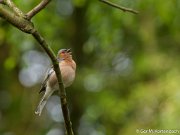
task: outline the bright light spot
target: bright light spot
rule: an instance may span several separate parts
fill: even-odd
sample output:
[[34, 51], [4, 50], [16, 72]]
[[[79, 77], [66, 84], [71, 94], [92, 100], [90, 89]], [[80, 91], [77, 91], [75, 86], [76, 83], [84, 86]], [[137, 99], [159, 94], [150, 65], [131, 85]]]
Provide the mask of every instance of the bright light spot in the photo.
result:
[[51, 96], [47, 103], [46, 107], [49, 114], [52, 120], [54, 120], [56, 122], [63, 122], [62, 110], [61, 109], [60, 104], [60, 100], [58, 96]]
[[103, 132], [95, 130], [94, 130], [89, 134], [92, 135], [105, 135]]
[[20, 44], [21, 51], [27, 51], [33, 49], [34, 45], [35, 44], [31, 41], [33, 40], [27, 39], [22, 41], [21, 42], [21, 46]]
[[78, 130], [78, 134], [81, 135], [105, 135], [105, 130], [104, 126], [103, 126], [99, 124], [97, 124], [97, 120], [95, 125], [94, 122], [90, 120], [85, 116], [87, 114], [85, 114], [81, 117], [80, 121], [80, 125]]
[[89, 54], [93, 52], [98, 45], [98, 42], [96, 38], [94, 37], [89, 38], [88, 40], [83, 47], [83, 51], [87, 54]]
[[112, 64], [115, 74], [121, 75], [124, 76], [128, 75], [132, 70], [132, 63], [131, 59], [126, 56], [125, 54], [119, 53], [115, 56], [115, 57], [112, 62]]
[[86, 135], [87, 133], [87, 135], [91, 133], [94, 129], [93, 125], [88, 122], [89, 121], [83, 121], [85, 120], [81, 119], [80, 124], [78, 131], [78, 134], [81, 135]]
[[47, 56], [40, 52], [36, 51], [30, 51], [26, 53], [25, 53], [22, 58], [24, 63], [25, 63], [26, 67], [22, 68], [22, 69], [19, 74], [19, 79], [22, 85], [27, 86], [25, 87], [30, 87], [42, 81], [42, 77], [43, 78], [49, 64], [49, 60]]
[[64, 134], [62, 130], [58, 129], [52, 129], [45, 135], [63, 135]]
[[70, 0], [60, 0], [58, 1], [57, 2], [57, 9], [59, 13], [63, 16], [70, 16], [73, 12], [73, 6]]
[[86, 90], [96, 92], [100, 91], [102, 87], [102, 81], [101, 76], [95, 75], [96, 74], [91, 74], [87, 76], [86, 76], [84, 80], [84, 88], [85, 86]]
[[16, 64], [16, 61], [14, 57], [10, 57], [6, 59], [4, 65], [6, 69], [10, 70], [14, 68]]
[[86, 112], [86, 117], [88, 117], [88, 119], [91, 119], [96, 121], [100, 115], [102, 113], [98, 111], [97, 110], [94, 106], [91, 106], [87, 108], [85, 114]]
[[41, 64], [42, 65], [49, 64], [49, 58], [44, 53], [33, 50], [26, 52], [22, 57], [23, 61], [26, 65], [31, 66], [33, 64]]
[[21, 83], [22, 84], [27, 87], [30, 87], [40, 82], [41, 82], [42, 74], [43, 74], [42, 69], [44, 69], [44, 67], [42, 65], [38, 64], [34, 65], [30, 66], [32, 67], [26, 68], [21, 70], [19, 74], [19, 79]]

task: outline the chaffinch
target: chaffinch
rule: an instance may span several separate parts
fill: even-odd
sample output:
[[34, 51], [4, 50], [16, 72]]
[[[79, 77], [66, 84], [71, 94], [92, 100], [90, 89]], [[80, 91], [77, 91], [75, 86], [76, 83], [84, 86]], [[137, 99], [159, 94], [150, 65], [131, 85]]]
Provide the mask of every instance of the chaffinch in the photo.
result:
[[[57, 58], [59, 65], [62, 77], [62, 80], [65, 88], [71, 85], [73, 82], [75, 78], [76, 64], [72, 57], [71, 53], [72, 53], [70, 49], [61, 49], [58, 53]], [[38, 114], [40, 116], [45, 105], [46, 105], [48, 98], [52, 95], [55, 90], [58, 90], [58, 83], [55, 72], [52, 66], [47, 72], [44, 80], [41, 86], [40, 93], [44, 91], [45, 91], [44, 95], [41, 100], [35, 112], [35, 114]]]

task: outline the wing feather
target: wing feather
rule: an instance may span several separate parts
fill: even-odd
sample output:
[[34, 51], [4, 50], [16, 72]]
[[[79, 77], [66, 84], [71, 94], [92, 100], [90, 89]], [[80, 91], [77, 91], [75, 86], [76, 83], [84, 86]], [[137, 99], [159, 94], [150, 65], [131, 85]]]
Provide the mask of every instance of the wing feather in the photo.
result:
[[50, 66], [52, 67], [48, 69], [46, 73], [46, 75], [41, 85], [41, 87], [39, 93], [40, 93], [46, 90], [47, 82], [50, 76], [54, 71], [53, 66]]

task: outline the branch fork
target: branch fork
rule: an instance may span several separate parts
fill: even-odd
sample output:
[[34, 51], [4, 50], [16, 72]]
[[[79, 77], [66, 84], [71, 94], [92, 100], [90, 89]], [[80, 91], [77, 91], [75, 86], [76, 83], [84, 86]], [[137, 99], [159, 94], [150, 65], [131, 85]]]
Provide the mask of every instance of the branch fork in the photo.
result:
[[0, 17], [1, 17], [19, 29], [23, 32], [31, 34], [37, 41], [44, 50], [47, 53], [51, 60], [58, 80], [60, 97], [62, 111], [63, 113], [66, 130], [67, 135], [74, 135], [72, 128], [72, 124], [70, 118], [69, 111], [67, 106], [67, 102], [65, 89], [63, 84], [61, 75], [58, 62], [57, 63], [56, 57], [54, 53], [46, 41], [41, 35], [34, 27], [34, 25], [30, 20], [46, 6], [51, 0], [43, 0], [35, 7], [26, 14], [25, 14], [10, 0], [0, 0]]
[[[31, 34], [37, 41], [44, 50], [47, 53], [51, 60], [53, 64], [54, 70], [56, 74], [58, 80], [60, 97], [61, 102], [61, 106], [64, 118], [65, 125], [66, 129], [67, 135], [74, 135], [72, 128], [72, 124], [70, 118], [69, 111], [67, 106], [67, 102], [65, 89], [63, 84], [61, 75], [58, 63], [56, 59], [56, 57], [54, 53], [46, 41], [41, 35], [34, 27], [34, 25], [30, 20], [38, 13], [43, 9], [49, 4], [51, 0], [43, 0], [36, 6], [26, 14], [25, 14], [10, 0], [0, 0], [0, 17], [1, 17], [19, 29], [23, 32]], [[125, 12], [130, 12], [135, 14], [139, 13], [138, 12], [132, 9], [126, 8], [113, 3], [105, 0], [98, 0], [106, 4], [119, 9]]]

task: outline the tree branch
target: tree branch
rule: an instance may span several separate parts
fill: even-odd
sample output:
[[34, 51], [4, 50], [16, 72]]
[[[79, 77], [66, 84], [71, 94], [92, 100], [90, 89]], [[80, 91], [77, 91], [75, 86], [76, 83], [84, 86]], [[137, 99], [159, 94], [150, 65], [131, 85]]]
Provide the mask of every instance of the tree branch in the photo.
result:
[[45, 5], [49, 5], [47, 4], [52, 0], [42, 0], [39, 4], [27, 13], [26, 16], [28, 20], [32, 20], [30, 19], [37, 14], [39, 12], [47, 6]]
[[7, 6], [13, 10], [15, 14], [19, 16], [23, 16], [23, 12], [18, 8], [17, 7], [11, 0], [4, 0], [4, 2]]
[[[67, 104], [66, 94], [65, 89], [63, 84], [60, 70], [59, 65], [57, 61], [56, 57], [54, 53], [48, 44], [45, 40], [34, 27], [33, 23], [26, 18], [23, 17], [25, 16], [22, 11], [18, 9], [19, 11], [17, 12], [14, 7], [17, 7], [14, 5], [11, 4], [13, 3], [6, 3], [8, 2], [12, 2], [8, 0], [4, 0], [4, 2], [3, 4], [1, 2], [0, 6], [0, 17], [4, 18], [6, 20], [17, 28], [24, 32], [31, 34], [37, 41], [48, 55], [50, 58], [52, 62], [57, 78], [59, 86], [59, 90], [60, 96], [61, 106], [64, 118], [67, 135], [74, 135], [72, 128], [72, 124], [70, 118], [69, 112]], [[45, 4], [43, 8], [43, 5], [37, 12], [31, 13], [33, 14], [29, 17], [31, 18], [38, 12], [46, 6], [48, 4]], [[6, 5], [3, 5], [4, 3]]]
[[28, 33], [32, 33], [32, 32], [34, 28], [33, 23], [31, 23], [31, 22], [27, 20], [22, 17], [19, 16], [15, 13], [8, 7], [6, 5], [0, 4], [0, 17], [4, 18], [6, 20], [17, 28], [24, 32]]
[[118, 5], [114, 3], [104, 0], [98, 0], [100, 1], [115, 8], [119, 9], [125, 12], [130, 12], [136, 14], [140, 13], [139, 12], [135, 10], [121, 6]]

